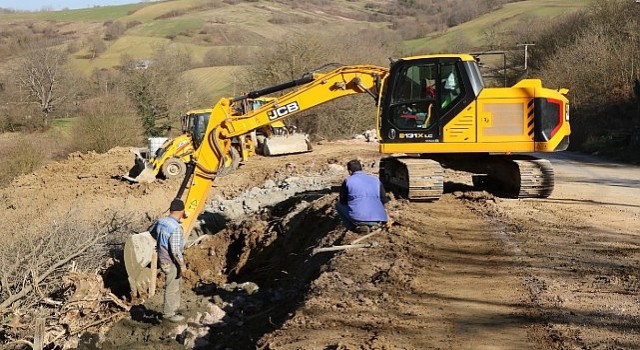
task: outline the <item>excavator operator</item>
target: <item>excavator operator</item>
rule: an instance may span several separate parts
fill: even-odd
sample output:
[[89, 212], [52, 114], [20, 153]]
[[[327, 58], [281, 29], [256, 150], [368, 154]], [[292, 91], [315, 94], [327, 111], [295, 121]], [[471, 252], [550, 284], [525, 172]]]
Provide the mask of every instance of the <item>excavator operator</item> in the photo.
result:
[[355, 159], [347, 162], [347, 168], [349, 176], [343, 183], [341, 187], [339, 199], [336, 205], [336, 209], [346, 229], [363, 234], [369, 233], [372, 227], [377, 225], [386, 223], [388, 219], [386, 211], [384, 206], [389, 200], [382, 184], [378, 178], [365, 173], [359, 160]]

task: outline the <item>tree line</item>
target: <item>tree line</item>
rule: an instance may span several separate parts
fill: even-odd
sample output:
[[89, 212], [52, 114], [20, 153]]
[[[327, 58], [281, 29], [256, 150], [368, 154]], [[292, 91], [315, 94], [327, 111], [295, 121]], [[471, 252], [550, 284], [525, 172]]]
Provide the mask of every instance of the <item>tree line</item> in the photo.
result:
[[604, 155], [622, 160], [640, 162], [640, 67], [640, 2], [622, 0], [594, 1], [588, 9], [564, 17], [531, 33], [521, 39], [537, 44], [531, 52], [531, 69], [549, 85], [570, 88], [572, 134], [572, 149]]

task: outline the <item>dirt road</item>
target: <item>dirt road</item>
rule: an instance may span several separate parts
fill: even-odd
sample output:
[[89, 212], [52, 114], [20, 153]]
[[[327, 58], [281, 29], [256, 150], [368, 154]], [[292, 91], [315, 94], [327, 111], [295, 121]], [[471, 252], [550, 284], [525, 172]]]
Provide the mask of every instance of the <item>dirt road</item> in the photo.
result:
[[[205, 230], [215, 234], [187, 252], [188, 268], [183, 309], [191, 322], [179, 327], [155, 320], [162, 301], [159, 295], [138, 306], [109, 328], [91, 329], [77, 346], [86, 350], [98, 344], [104, 349], [168, 349], [190, 347], [212, 349], [640, 349], [640, 280], [637, 267], [640, 262], [640, 169], [565, 152], [548, 156], [556, 169], [556, 189], [550, 198], [542, 200], [503, 199], [469, 189], [470, 177], [462, 173], [448, 173], [455, 182], [447, 184], [445, 197], [435, 203], [412, 203], [394, 199], [388, 210], [396, 225], [365, 240], [371, 247], [313, 255], [314, 248], [350, 243], [361, 237], [343, 230], [333, 208], [337, 194], [330, 189], [345, 177], [344, 163], [359, 156], [373, 173], [379, 156], [373, 143], [331, 143], [317, 146], [313, 153], [275, 158], [256, 157], [232, 175], [217, 180], [208, 210], [234, 215], [225, 228], [205, 216]], [[105, 208], [118, 208], [140, 218], [140, 229], [162, 211], [180, 183], [167, 181], [146, 185], [126, 185], [110, 177], [126, 170], [132, 159], [126, 150], [113, 150], [105, 155], [76, 155], [16, 181], [13, 187], [1, 192], [9, 223], [23, 222], [26, 207], [38, 205], [41, 225], [58, 214], [45, 209], [72, 206], [86, 218], [103, 216]], [[35, 204], [28, 198], [40, 198]]]
[[[591, 157], [569, 153], [550, 155], [557, 173], [555, 193], [547, 200], [520, 200], [502, 199], [475, 192], [455, 192], [431, 204], [403, 203], [392, 214], [400, 224], [385, 237], [379, 250], [347, 253], [336, 257], [329, 263], [329, 271], [316, 280], [309, 299], [284, 328], [264, 338], [263, 343], [282, 349], [323, 348], [329, 343], [341, 348], [363, 348], [425, 349], [640, 349], [640, 311], [638, 265], [640, 261], [639, 230], [640, 214], [640, 168], [613, 164]], [[306, 326], [319, 318], [319, 330]]]

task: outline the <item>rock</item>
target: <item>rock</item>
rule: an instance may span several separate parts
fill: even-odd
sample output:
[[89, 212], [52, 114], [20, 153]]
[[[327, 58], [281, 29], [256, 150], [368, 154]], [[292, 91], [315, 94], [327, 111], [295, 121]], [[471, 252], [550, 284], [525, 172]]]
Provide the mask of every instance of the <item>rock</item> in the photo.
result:
[[201, 318], [202, 320], [203, 315], [201, 312], [197, 312], [194, 316], [190, 317], [187, 319], [187, 323], [201, 323]]
[[210, 343], [205, 338], [209, 331], [208, 327], [196, 327], [187, 329], [185, 333], [184, 344], [185, 348], [191, 349], [208, 345]]
[[178, 324], [168, 332], [169, 336], [172, 338], [174, 338], [186, 331], [188, 327], [186, 323], [184, 324]]
[[259, 286], [256, 284], [252, 282], [245, 282], [238, 285], [238, 288], [240, 288], [246, 291], [248, 293], [247, 294], [251, 295], [255, 293], [259, 290]]
[[259, 200], [255, 198], [248, 198], [243, 201], [243, 206], [245, 213], [249, 213], [256, 212], [260, 209], [261, 204]]
[[213, 302], [214, 300], [215, 305], [220, 306], [224, 305], [224, 302], [222, 298], [218, 295], [214, 295], [213, 298]]
[[252, 187], [248, 192], [246, 195], [249, 197], [254, 198], [258, 197], [265, 194], [265, 192], [264, 190], [257, 187]]
[[330, 173], [341, 174], [346, 172], [346, 168], [344, 166], [337, 164], [329, 164], [328, 168], [328, 172]]
[[205, 325], [211, 325], [221, 323], [225, 316], [226, 316], [226, 312], [217, 305], [212, 303], [209, 303], [207, 312], [204, 313], [204, 317], [202, 318], [201, 323]]

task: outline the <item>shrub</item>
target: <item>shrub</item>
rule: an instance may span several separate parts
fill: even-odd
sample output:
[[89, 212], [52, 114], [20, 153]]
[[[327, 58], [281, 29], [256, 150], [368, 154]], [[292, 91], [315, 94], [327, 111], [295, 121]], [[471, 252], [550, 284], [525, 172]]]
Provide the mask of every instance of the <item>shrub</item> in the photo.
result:
[[27, 136], [15, 140], [15, 142], [4, 146], [0, 150], [0, 154], [3, 161], [3, 166], [0, 172], [0, 186], [5, 186], [11, 182], [15, 177], [32, 172], [43, 164], [47, 157], [43, 146], [38, 138]]
[[185, 11], [183, 10], [172, 10], [168, 12], [154, 18], [154, 20], [156, 20], [172, 18], [181, 16], [185, 14]]
[[132, 20], [134, 21], [128, 21], [126, 24], [126, 29], [129, 29], [137, 26], [142, 24], [142, 22], [137, 20]]
[[108, 41], [111, 41], [115, 40], [121, 36], [126, 30], [127, 29], [123, 23], [118, 21], [117, 21], [106, 24], [105, 34], [104, 38]]
[[78, 52], [80, 48], [80, 46], [78, 42], [74, 40], [74, 41], [69, 42], [67, 45], [67, 51], [70, 55], [71, 54]]
[[75, 150], [84, 152], [88, 151], [105, 152], [116, 146], [123, 145], [136, 145], [141, 142], [143, 132], [140, 122], [136, 116], [136, 110], [131, 105], [126, 97], [119, 95], [109, 95], [96, 98], [86, 101], [82, 109], [83, 114], [74, 126], [73, 130], [74, 140], [72, 147]]

